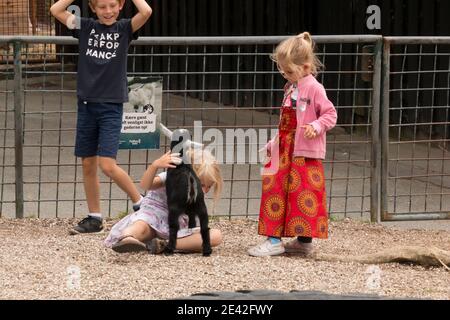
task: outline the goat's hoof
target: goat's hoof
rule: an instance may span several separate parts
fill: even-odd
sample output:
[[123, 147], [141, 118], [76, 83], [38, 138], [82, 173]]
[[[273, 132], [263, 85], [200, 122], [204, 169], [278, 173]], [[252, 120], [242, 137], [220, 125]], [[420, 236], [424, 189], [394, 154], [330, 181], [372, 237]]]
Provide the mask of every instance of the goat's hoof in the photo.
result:
[[173, 255], [174, 251], [174, 250], [167, 247], [166, 247], [163, 252], [166, 256], [171, 255]]
[[203, 256], [207, 257], [211, 255], [212, 251], [213, 250], [206, 250], [204, 251], [203, 252]]

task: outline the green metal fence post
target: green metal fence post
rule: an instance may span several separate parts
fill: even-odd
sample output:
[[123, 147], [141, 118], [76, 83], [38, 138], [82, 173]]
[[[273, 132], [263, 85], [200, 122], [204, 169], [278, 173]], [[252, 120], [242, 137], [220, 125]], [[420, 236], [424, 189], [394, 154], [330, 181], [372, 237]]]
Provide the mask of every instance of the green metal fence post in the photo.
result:
[[381, 123], [382, 123], [381, 140], [381, 200], [380, 204], [381, 220], [386, 220], [388, 215], [388, 182], [389, 170], [388, 166], [389, 162], [389, 115], [390, 93], [390, 51], [391, 49], [389, 40], [384, 39], [383, 49], [382, 72], [382, 100]]
[[372, 123], [372, 146], [371, 157], [372, 161], [371, 172], [371, 222], [380, 222], [380, 187], [381, 159], [380, 136], [380, 113], [382, 89], [381, 84], [383, 53], [383, 39], [381, 38], [376, 44], [374, 54], [374, 60], [373, 69], [374, 73], [373, 78], [373, 100]]
[[23, 92], [22, 75], [22, 66], [21, 55], [22, 43], [19, 41], [15, 41], [14, 44], [14, 110], [15, 132], [15, 194], [16, 218], [23, 218], [24, 214], [23, 178], [23, 105], [23, 100], [22, 96]]

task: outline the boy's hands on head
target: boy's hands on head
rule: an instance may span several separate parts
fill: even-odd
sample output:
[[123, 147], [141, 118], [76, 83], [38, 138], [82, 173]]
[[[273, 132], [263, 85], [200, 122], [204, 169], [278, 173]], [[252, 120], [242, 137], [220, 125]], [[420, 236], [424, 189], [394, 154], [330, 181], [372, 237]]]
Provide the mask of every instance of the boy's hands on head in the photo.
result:
[[75, 21], [76, 23], [76, 18], [74, 14], [70, 13], [67, 9], [75, 0], [60, 0], [58, 1], [57, 1], [51, 6], [50, 11], [53, 16], [59, 21], [63, 24], [68, 26], [69, 28], [74, 25]]
[[134, 4], [138, 10], [138, 13], [133, 17], [131, 21], [132, 31], [133, 33], [140, 29], [147, 21], [150, 17], [152, 13], [152, 8], [148, 5], [146, 0], [132, 0]]
[[300, 127], [305, 129], [304, 133], [304, 137], [308, 139], [311, 139], [316, 138], [317, 134], [317, 133], [313, 127], [312, 125], [309, 124], [305, 125], [304, 125]]

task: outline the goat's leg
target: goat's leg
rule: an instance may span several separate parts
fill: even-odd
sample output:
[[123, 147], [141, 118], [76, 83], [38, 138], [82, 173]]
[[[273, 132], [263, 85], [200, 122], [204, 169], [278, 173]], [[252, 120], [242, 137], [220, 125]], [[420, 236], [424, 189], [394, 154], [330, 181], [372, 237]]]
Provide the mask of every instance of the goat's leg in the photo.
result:
[[200, 222], [201, 234], [202, 238], [202, 242], [203, 256], [209, 256], [212, 252], [210, 240], [210, 238], [208, 215], [207, 208], [204, 201], [199, 201], [198, 210], [198, 215]]
[[181, 213], [177, 208], [171, 208], [169, 206], [169, 240], [167, 245], [165, 248], [164, 253], [167, 255], [172, 255], [176, 247], [177, 238], [177, 234], [179, 229], [179, 217]]
[[190, 227], [191, 229], [196, 227], [196, 221], [195, 216], [196, 218], [195, 212], [191, 211], [187, 211], [186, 213], [187, 213], [189, 220], [188, 225], [189, 229]]

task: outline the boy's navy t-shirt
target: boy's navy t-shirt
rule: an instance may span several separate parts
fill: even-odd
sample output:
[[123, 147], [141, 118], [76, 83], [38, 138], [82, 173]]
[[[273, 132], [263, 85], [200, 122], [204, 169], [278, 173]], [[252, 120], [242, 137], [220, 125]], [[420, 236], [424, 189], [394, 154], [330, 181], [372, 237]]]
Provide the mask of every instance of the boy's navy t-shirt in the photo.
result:
[[79, 40], [79, 54], [77, 80], [77, 95], [79, 99], [90, 102], [98, 102], [123, 103], [128, 101], [127, 72], [127, 55], [130, 43], [135, 37], [132, 32], [131, 19], [122, 19], [110, 26], [104, 25], [91, 18], [80, 18], [80, 29], [73, 30], [73, 36]]

